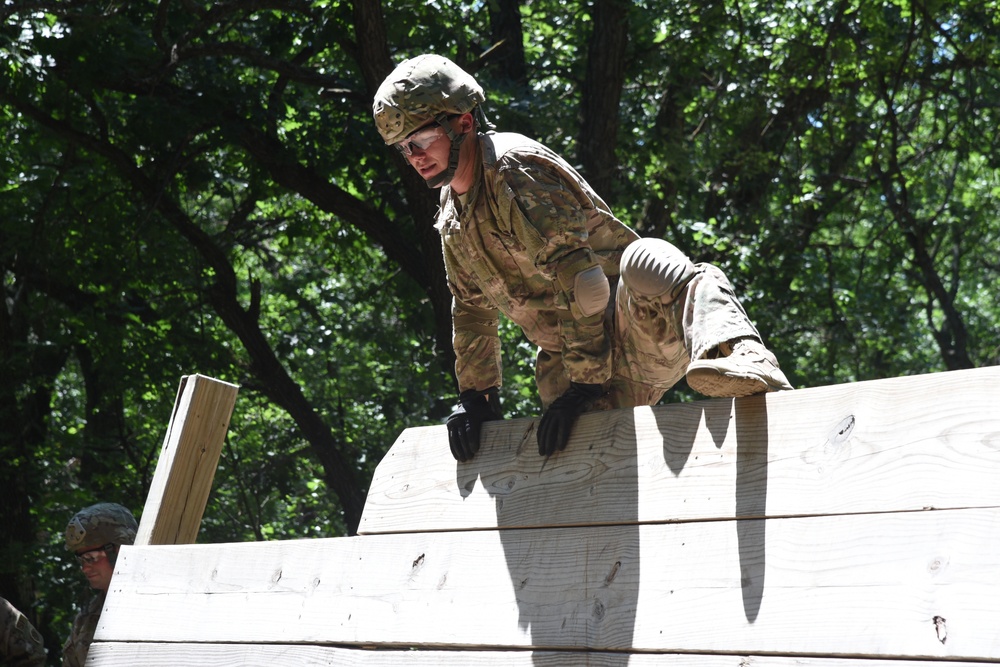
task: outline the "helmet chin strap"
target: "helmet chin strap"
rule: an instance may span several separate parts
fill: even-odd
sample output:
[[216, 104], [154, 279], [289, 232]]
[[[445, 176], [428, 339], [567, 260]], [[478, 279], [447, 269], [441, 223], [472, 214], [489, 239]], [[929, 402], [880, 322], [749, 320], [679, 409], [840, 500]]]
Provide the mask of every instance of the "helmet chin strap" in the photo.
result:
[[450, 148], [448, 169], [425, 181], [429, 188], [434, 189], [442, 187], [449, 184], [454, 177], [458, 167], [460, 151], [461, 146], [468, 134], [459, 134], [454, 131], [450, 125], [447, 114], [442, 113], [435, 116], [436, 123], [444, 130], [450, 141]]

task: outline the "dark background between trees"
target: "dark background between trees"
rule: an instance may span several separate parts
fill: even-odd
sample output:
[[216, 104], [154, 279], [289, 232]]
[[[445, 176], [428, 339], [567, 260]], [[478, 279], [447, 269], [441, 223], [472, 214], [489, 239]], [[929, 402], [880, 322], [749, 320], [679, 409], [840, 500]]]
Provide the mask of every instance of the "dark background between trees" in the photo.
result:
[[[1000, 208], [1000, 12], [995, 1], [665, 2], [497, 0], [492, 3], [162, 0], [8, 2], [0, 10], [0, 112], [3, 134], [0, 192], [0, 374], [0, 550], [0, 591], [29, 614], [44, 634], [53, 661], [87, 586], [61, 547], [61, 530], [77, 508], [103, 499], [141, 510], [181, 375], [201, 372], [242, 386], [200, 540], [237, 541], [346, 535], [356, 530], [372, 469], [404, 427], [441, 422], [454, 404], [449, 305], [433, 218], [437, 197], [382, 143], [369, 120], [372, 92], [397, 61], [426, 51], [448, 55], [472, 72], [489, 91], [488, 113], [501, 129], [521, 131], [568, 155], [623, 218], [646, 236], [667, 238], [697, 259], [722, 265], [795, 385], [803, 387], [998, 364]], [[537, 415], [529, 346], [507, 325], [505, 405], [509, 415]], [[665, 401], [693, 399], [681, 385]]]

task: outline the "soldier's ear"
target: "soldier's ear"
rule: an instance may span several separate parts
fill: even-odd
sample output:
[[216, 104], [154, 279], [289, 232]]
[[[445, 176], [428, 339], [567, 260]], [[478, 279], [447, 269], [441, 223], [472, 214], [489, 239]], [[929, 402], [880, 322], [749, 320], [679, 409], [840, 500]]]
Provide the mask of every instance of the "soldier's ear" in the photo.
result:
[[458, 130], [460, 134], [465, 134], [474, 130], [475, 124], [474, 116], [470, 112], [462, 114], [459, 118], [459, 126]]

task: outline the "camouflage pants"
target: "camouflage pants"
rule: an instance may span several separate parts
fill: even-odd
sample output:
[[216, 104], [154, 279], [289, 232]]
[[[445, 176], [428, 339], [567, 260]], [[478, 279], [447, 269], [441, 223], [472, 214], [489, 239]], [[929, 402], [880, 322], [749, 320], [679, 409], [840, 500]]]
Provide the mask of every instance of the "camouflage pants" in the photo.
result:
[[[607, 393], [592, 406], [592, 410], [621, 408], [656, 404], [663, 394], [683, 377], [690, 363], [723, 342], [740, 337], [761, 338], [735, 294], [731, 283], [721, 270], [711, 264], [696, 264], [691, 278], [673, 301], [667, 304], [638, 297], [630, 292], [624, 282], [619, 282], [609, 305], [604, 325], [612, 347], [613, 376], [607, 385]], [[571, 381], [564, 371], [560, 353], [539, 349], [536, 359], [536, 382], [544, 410], [568, 388]]]

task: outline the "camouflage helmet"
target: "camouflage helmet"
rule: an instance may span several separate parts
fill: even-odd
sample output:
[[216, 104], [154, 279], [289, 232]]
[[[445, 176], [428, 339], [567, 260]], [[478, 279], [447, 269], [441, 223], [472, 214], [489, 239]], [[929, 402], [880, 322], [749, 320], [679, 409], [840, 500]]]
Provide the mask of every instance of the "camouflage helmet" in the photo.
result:
[[81, 510], [69, 521], [65, 533], [65, 543], [68, 550], [76, 552], [82, 549], [94, 549], [110, 543], [115, 545], [130, 544], [134, 542], [138, 527], [136, 520], [128, 509], [116, 503], [98, 503]]
[[377, 128], [387, 145], [397, 143], [429, 121], [440, 117], [470, 112], [485, 101], [483, 89], [474, 78], [449, 59], [438, 55], [426, 54], [402, 62], [383, 82], [376, 93], [373, 104], [373, 114]]

